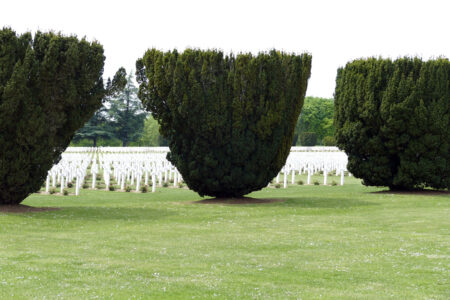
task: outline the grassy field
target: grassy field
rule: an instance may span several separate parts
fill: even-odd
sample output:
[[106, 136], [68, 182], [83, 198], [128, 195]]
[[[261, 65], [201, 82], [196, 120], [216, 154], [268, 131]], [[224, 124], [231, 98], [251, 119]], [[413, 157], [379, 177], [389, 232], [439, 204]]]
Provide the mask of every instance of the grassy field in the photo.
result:
[[267, 204], [233, 205], [190, 204], [203, 198], [186, 189], [170, 188], [158, 189], [156, 193], [134, 193], [82, 190], [81, 197], [34, 194], [23, 201], [23, 205], [59, 207], [62, 210], [20, 214], [0, 213], [0, 299], [97, 299], [153, 299], [170, 298], [203, 299], [207, 298], [228, 299], [335, 299], [352, 298], [375, 299], [449, 299], [450, 231], [450, 197], [446, 195], [402, 195], [376, 192], [381, 189], [364, 187], [355, 179], [347, 179], [346, 186], [307, 186], [293, 185], [285, 189], [267, 188], [248, 196], [256, 198], [277, 198], [285, 201]]

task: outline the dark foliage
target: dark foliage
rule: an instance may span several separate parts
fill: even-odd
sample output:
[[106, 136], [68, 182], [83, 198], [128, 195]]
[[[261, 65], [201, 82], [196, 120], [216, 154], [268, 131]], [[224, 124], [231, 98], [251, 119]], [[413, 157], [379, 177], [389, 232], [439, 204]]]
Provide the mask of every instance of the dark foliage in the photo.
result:
[[345, 67], [338, 70], [335, 95], [335, 117], [337, 145], [349, 155], [348, 169], [355, 177], [362, 178], [365, 185], [378, 186], [387, 186], [393, 189], [411, 189], [427, 187], [450, 188], [450, 63], [448, 59], [442, 58], [425, 62], [417, 58], [404, 58], [396, 60], [370, 58], [358, 60], [348, 63]]
[[188, 49], [182, 53], [174, 52], [163, 52], [153, 49], [146, 51], [145, 56], [137, 61], [137, 79], [140, 84], [139, 97], [146, 108], [161, 125], [160, 133], [168, 140], [171, 151], [168, 158], [179, 170], [188, 186], [202, 195], [209, 195], [219, 197], [238, 197], [267, 186], [268, 182], [277, 174], [285, 162], [291, 146], [295, 125], [302, 107], [311, 67], [311, 56], [306, 54], [294, 55], [273, 51], [257, 55], [245, 54], [224, 56], [222, 52], [212, 50], [206, 51]]
[[109, 111], [108, 107], [111, 106], [111, 102], [121, 94], [127, 84], [127, 75], [125, 70], [122, 66], [116, 73], [112, 83], [108, 78], [107, 89], [108, 92], [102, 100], [102, 105], [86, 123], [76, 132], [71, 142], [76, 143], [84, 139], [92, 141], [92, 146], [97, 148], [97, 142], [101, 139], [111, 139], [115, 137], [109, 116]]
[[322, 144], [325, 146], [336, 146], [336, 141], [334, 137], [335, 136], [325, 136], [322, 141]]
[[144, 126], [144, 122], [147, 115], [145, 111], [143, 110], [141, 102], [137, 97], [138, 89], [134, 86], [132, 75], [130, 73], [126, 79], [126, 84], [121, 92], [115, 97], [110, 99], [109, 119], [109, 123], [114, 137], [122, 141], [122, 146], [126, 146], [131, 142], [135, 142], [141, 137]]
[[89, 121], [81, 128], [77, 131], [72, 141], [76, 143], [84, 139], [91, 140], [92, 142], [92, 147], [97, 147], [97, 141], [100, 139], [111, 139], [113, 136], [113, 134], [107, 121], [107, 108], [103, 105], [100, 109], [96, 111]]
[[29, 32], [19, 36], [11, 29], [5, 28], [0, 31], [0, 204], [18, 204], [32, 192], [38, 191], [52, 165], [59, 161], [62, 153], [68, 145], [76, 130], [84, 124], [101, 105], [101, 100], [105, 93], [102, 76], [104, 62], [103, 47], [96, 42], [90, 43], [85, 40], [79, 40], [73, 36], [67, 37], [59, 34], [37, 32], [34, 38]]
[[315, 146], [317, 143], [317, 134], [314, 132], [304, 132], [300, 134], [300, 145], [303, 146]]

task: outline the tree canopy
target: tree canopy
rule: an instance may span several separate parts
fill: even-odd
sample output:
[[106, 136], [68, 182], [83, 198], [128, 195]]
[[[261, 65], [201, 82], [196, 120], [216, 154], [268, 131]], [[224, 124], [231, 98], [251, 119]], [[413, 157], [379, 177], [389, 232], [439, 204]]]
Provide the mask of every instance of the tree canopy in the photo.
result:
[[108, 91], [104, 88], [102, 75], [104, 62], [103, 48], [99, 43], [86, 41], [73, 36], [64, 36], [60, 34], [37, 32], [33, 38], [30, 32], [19, 35], [9, 28], [3, 28], [0, 32], [0, 204], [18, 204], [31, 193], [37, 191], [46, 177], [49, 169], [60, 160], [61, 154], [68, 145], [74, 134], [92, 115], [101, 105], [102, 99]]
[[[313, 97], [306, 97], [304, 103], [303, 107], [296, 125], [294, 137], [294, 144], [299, 145], [304, 145], [300, 142], [306, 133], [315, 133], [316, 137], [315, 142], [322, 143], [325, 137], [334, 135], [333, 117], [334, 113], [334, 103], [333, 99]], [[308, 141], [312, 141], [309, 138]], [[312, 146], [309, 143], [308, 146]]]
[[336, 138], [338, 146], [349, 155], [348, 169], [357, 177], [362, 178], [365, 185], [387, 186], [393, 189], [410, 189], [427, 187], [440, 188], [450, 188], [450, 62], [446, 58], [424, 61], [418, 58], [402, 58], [397, 60], [369, 58], [356, 60], [339, 69], [336, 77], [335, 108]]
[[144, 123], [144, 127], [140, 141], [140, 144], [144, 146], [154, 146], [152, 147], [161, 146], [167, 146], [168, 144], [167, 140], [163, 137], [161, 135], [159, 131], [160, 127], [158, 123], [153, 117], [151, 113], [146, 119]]
[[113, 129], [110, 123], [109, 112], [109, 107], [111, 99], [118, 96], [123, 90], [127, 82], [126, 73], [125, 68], [120, 68], [116, 73], [112, 82], [108, 80], [107, 86], [107, 90], [110, 90], [102, 100], [102, 105], [94, 114], [85, 125], [76, 132], [72, 141], [77, 142], [86, 139], [92, 141], [92, 146], [96, 148], [98, 139], [110, 139], [114, 138], [114, 134]]
[[114, 145], [120, 141], [121, 145], [126, 147], [130, 143], [139, 141], [143, 133], [144, 121], [147, 114], [143, 109], [141, 103], [137, 98], [137, 89], [134, 85], [132, 74], [127, 75], [125, 68], [120, 68], [117, 72], [112, 83], [106, 84], [117, 87], [119, 85], [115, 82], [121, 82], [120, 87], [116, 89], [104, 97], [102, 107], [96, 111], [94, 115], [76, 134], [73, 140], [73, 144], [83, 143], [83, 140], [91, 140], [94, 147], [97, 146], [97, 141], [102, 145]]
[[112, 130], [115, 137], [122, 141], [122, 146], [126, 146], [131, 142], [138, 141], [141, 137], [144, 126], [144, 121], [146, 118], [147, 114], [143, 108], [141, 102], [137, 97], [138, 90], [134, 84], [133, 79], [133, 75], [130, 73], [127, 78], [126, 84], [123, 90], [118, 95], [118, 96], [110, 100], [110, 107], [108, 111]]
[[161, 125], [161, 134], [168, 139], [170, 150], [168, 158], [179, 170], [188, 186], [200, 194], [222, 197], [237, 197], [262, 188], [276, 175], [284, 164], [289, 153], [295, 127], [303, 102], [311, 67], [311, 56], [307, 54], [297, 55], [284, 53], [273, 50], [268, 53], [253, 54], [225, 55], [221, 51], [209, 50], [205, 51], [189, 49], [180, 54], [177, 50], [166, 52], [150, 49], [137, 62], [137, 79], [140, 84], [139, 97], [146, 108]]

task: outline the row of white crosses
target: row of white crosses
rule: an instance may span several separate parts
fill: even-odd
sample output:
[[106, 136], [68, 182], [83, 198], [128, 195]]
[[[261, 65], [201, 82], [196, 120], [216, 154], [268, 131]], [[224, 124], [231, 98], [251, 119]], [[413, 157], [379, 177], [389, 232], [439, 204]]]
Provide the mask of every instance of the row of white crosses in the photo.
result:
[[79, 196], [80, 188], [82, 185], [87, 174], [87, 170], [92, 161], [93, 153], [87, 151], [85, 152], [72, 153], [70, 152], [66, 153], [66, 152], [62, 154], [62, 158], [58, 164], [53, 166], [51, 170], [49, 170], [46, 180], [46, 184], [45, 191], [49, 194], [50, 186], [55, 189], [57, 184], [60, 184], [60, 192], [63, 193], [64, 188], [68, 187], [68, 183], [75, 181], [75, 194]]
[[172, 179], [175, 187], [184, 180], [178, 171], [170, 162], [166, 160], [166, 155], [169, 150], [169, 147], [126, 147], [128, 148], [116, 147], [97, 148], [89, 147], [69, 147], [62, 155], [61, 161], [48, 172], [46, 183], [46, 192], [50, 191], [51, 185], [54, 189], [59, 182], [62, 194], [68, 183], [75, 180], [75, 189], [76, 195], [79, 195], [80, 189], [88, 172], [89, 165], [92, 176], [92, 188], [96, 187], [97, 175], [102, 173], [107, 190], [110, 185], [116, 183], [123, 190], [128, 186], [133, 186], [138, 192], [142, 185], [148, 185], [150, 178], [152, 183], [152, 192], [156, 192], [156, 185], [160, 186]]
[[291, 175], [291, 183], [295, 184], [295, 177], [296, 173], [300, 175], [303, 173], [307, 173], [307, 184], [311, 184], [311, 176], [322, 171], [323, 175], [323, 184], [327, 186], [328, 180], [328, 174], [334, 172], [336, 176], [340, 176], [340, 184], [344, 185], [344, 176], [347, 169], [348, 158], [347, 155], [336, 147], [292, 147], [289, 155], [284, 166], [276, 177], [276, 183], [279, 183], [281, 174], [283, 173], [283, 185], [285, 189], [287, 186], [288, 176]]
[[[98, 156], [100, 165], [103, 172], [104, 179], [107, 190], [113, 179], [118, 184], [123, 191], [127, 185], [134, 187], [137, 192], [142, 185], [148, 185], [150, 178], [152, 183], [152, 192], [155, 192], [157, 185], [161, 186], [171, 180], [173, 180], [173, 185], [176, 186], [183, 180], [180, 173], [170, 162], [166, 160], [166, 155], [168, 151], [168, 147], [139, 147], [117, 148], [108, 147], [108, 148], [98, 148]], [[90, 168], [98, 173], [98, 167]]]
[[[61, 161], [50, 170], [47, 178], [46, 189], [48, 193], [51, 184], [54, 188], [57, 183], [61, 183], [61, 194], [68, 183], [75, 179], [76, 196], [78, 195], [89, 166], [91, 167], [92, 179], [92, 188], [95, 188], [97, 175], [102, 173], [106, 188], [115, 183], [123, 190], [128, 186], [132, 186], [138, 192], [142, 185], [148, 185], [150, 178], [152, 183], [152, 192], [155, 192], [157, 185], [161, 186], [172, 179], [174, 187], [183, 181], [181, 174], [166, 158], [166, 154], [170, 151], [168, 147], [69, 147], [62, 155]], [[295, 174], [307, 173], [307, 184], [311, 184], [311, 176], [322, 171], [324, 176], [323, 183], [327, 185], [328, 174], [332, 172], [341, 176], [340, 184], [344, 185], [344, 174], [347, 170], [347, 155], [336, 147], [292, 147], [285, 165], [276, 177], [276, 182], [279, 183], [281, 174], [284, 174], [284, 187], [287, 188], [288, 176], [291, 175], [291, 183], [295, 184]]]

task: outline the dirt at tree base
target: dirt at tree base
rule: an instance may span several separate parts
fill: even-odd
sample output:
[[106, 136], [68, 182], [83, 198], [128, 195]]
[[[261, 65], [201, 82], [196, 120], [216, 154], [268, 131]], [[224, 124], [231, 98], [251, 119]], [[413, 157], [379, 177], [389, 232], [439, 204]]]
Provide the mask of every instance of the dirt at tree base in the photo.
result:
[[0, 213], [16, 213], [20, 214], [21, 213], [38, 212], [42, 212], [60, 210], [60, 208], [52, 207], [34, 207], [21, 204], [17, 205], [0, 205]]
[[207, 199], [196, 201], [189, 202], [189, 204], [219, 204], [226, 205], [257, 204], [266, 204], [278, 202], [283, 202], [286, 200], [282, 199], [266, 198], [262, 199], [260, 198], [242, 197], [239, 197], [235, 198], [215, 198]]

